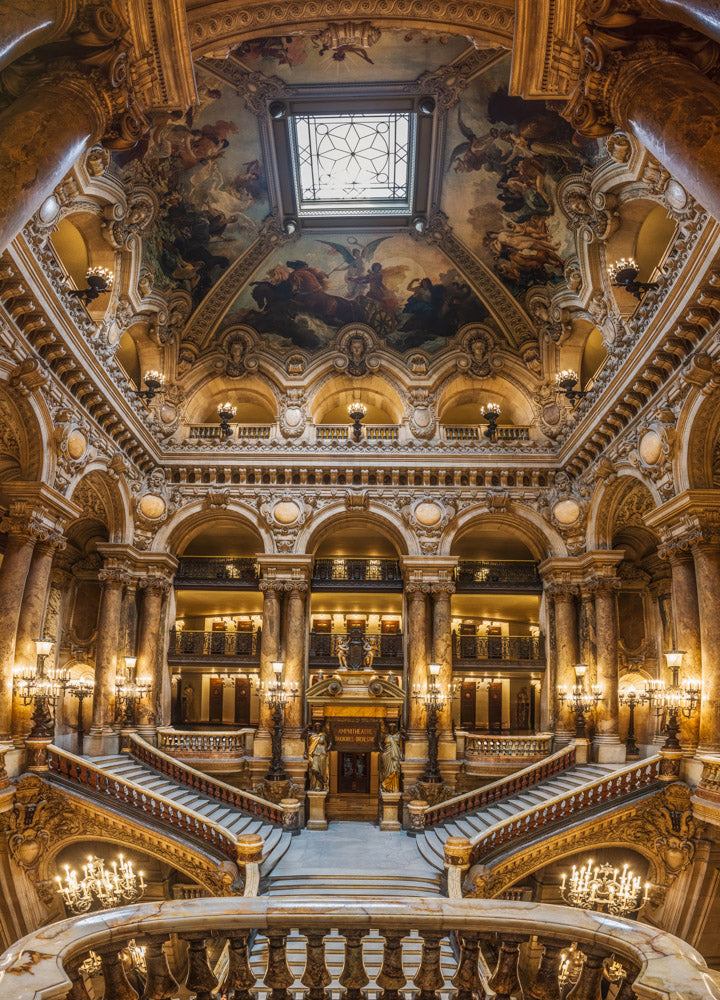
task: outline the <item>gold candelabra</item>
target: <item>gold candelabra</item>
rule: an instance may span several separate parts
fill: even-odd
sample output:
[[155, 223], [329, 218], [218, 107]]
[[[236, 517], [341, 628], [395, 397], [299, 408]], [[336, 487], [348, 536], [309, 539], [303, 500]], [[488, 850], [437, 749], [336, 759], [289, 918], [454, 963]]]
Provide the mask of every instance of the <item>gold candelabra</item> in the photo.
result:
[[88, 911], [97, 903], [101, 909], [109, 909], [125, 903], [135, 902], [141, 898], [145, 891], [144, 873], [140, 871], [135, 873], [132, 863], [120, 854], [117, 860], [112, 862], [111, 870], [106, 869], [104, 859], [89, 856], [86, 864], [82, 865], [84, 875], [80, 879], [76, 871], [65, 865], [65, 877], [56, 876], [57, 890], [69, 911], [75, 913], [83, 913]]
[[608, 864], [593, 867], [592, 858], [588, 860], [579, 870], [574, 864], [569, 880], [566, 873], [562, 873], [561, 894], [564, 901], [575, 907], [595, 910], [621, 916], [637, 912], [645, 905], [649, 897], [650, 884], [645, 882], [644, 891], [640, 877], [634, 875], [626, 863], [621, 871]]

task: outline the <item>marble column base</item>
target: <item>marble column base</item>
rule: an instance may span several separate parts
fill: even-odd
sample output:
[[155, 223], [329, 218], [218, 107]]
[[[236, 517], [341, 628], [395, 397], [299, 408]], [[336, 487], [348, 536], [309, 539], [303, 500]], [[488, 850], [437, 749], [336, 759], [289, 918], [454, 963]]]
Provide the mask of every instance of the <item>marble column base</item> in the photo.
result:
[[406, 761], [410, 760], [423, 762], [427, 760], [428, 744], [424, 731], [417, 735], [411, 731], [408, 735], [404, 748]]
[[624, 742], [622, 742], [616, 734], [611, 736], [597, 736], [593, 742], [594, 755], [597, 763], [624, 763], [626, 760], [626, 748]]
[[399, 819], [399, 807], [402, 796], [402, 792], [388, 792], [380, 790], [380, 807], [379, 826], [381, 830], [387, 830], [394, 831], [402, 829], [402, 825]]
[[136, 729], [137, 735], [149, 743], [155, 746], [157, 738], [157, 728], [155, 725], [143, 724], [139, 724]]
[[120, 745], [119, 733], [111, 729], [97, 729], [91, 728], [84, 741], [84, 755], [90, 757], [109, 755], [115, 755], [119, 753]]
[[307, 826], [307, 830], [327, 830], [328, 826], [327, 820], [325, 814], [325, 804], [328, 793], [326, 790], [307, 791], [308, 807], [309, 812]]
[[577, 739], [573, 742], [575, 743], [576, 762], [579, 764], [584, 764], [592, 760], [591, 744], [588, 739]]

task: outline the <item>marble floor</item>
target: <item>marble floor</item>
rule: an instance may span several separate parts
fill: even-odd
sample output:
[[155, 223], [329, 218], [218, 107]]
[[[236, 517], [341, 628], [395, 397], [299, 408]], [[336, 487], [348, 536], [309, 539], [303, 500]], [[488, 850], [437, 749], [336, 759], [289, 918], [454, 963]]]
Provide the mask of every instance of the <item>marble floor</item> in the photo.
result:
[[421, 856], [413, 839], [402, 831], [382, 831], [372, 823], [339, 821], [330, 823], [326, 831], [304, 831], [292, 840], [290, 847], [273, 871], [273, 878], [304, 872], [308, 874], [378, 875], [433, 876], [437, 874]]

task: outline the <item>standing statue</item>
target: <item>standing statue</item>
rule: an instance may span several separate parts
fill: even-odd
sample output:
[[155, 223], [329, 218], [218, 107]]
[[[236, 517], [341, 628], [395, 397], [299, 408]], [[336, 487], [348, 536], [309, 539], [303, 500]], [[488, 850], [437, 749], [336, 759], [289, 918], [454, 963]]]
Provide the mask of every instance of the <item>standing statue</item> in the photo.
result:
[[318, 725], [315, 731], [309, 734], [308, 747], [308, 755], [310, 760], [309, 777], [309, 791], [326, 791], [328, 787], [328, 744], [326, 735], [323, 729]]
[[400, 786], [402, 751], [402, 737], [395, 724], [391, 724], [383, 739], [380, 757], [380, 778], [382, 790], [389, 792], [400, 792]]
[[362, 665], [364, 669], [368, 669], [372, 668], [373, 661], [378, 652], [378, 640], [374, 637], [365, 637], [363, 640], [363, 654]]
[[348, 669], [348, 658], [350, 647], [350, 639], [346, 636], [337, 636], [335, 640], [335, 652], [338, 658], [340, 668], [344, 669]]

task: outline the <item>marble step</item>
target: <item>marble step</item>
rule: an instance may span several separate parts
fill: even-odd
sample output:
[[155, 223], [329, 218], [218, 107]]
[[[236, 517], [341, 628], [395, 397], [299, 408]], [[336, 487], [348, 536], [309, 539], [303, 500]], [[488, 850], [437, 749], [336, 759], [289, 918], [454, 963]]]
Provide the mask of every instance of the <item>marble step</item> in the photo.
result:
[[370, 898], [380, 897], [387, 898], [403, 898], [407, 896], [422, 897], [440, 894], [440, 877], [363, 875], [327, 872], [321, 875], [307, 874], [273, 876], [268, 882], [265, 895], [349, 895]]

